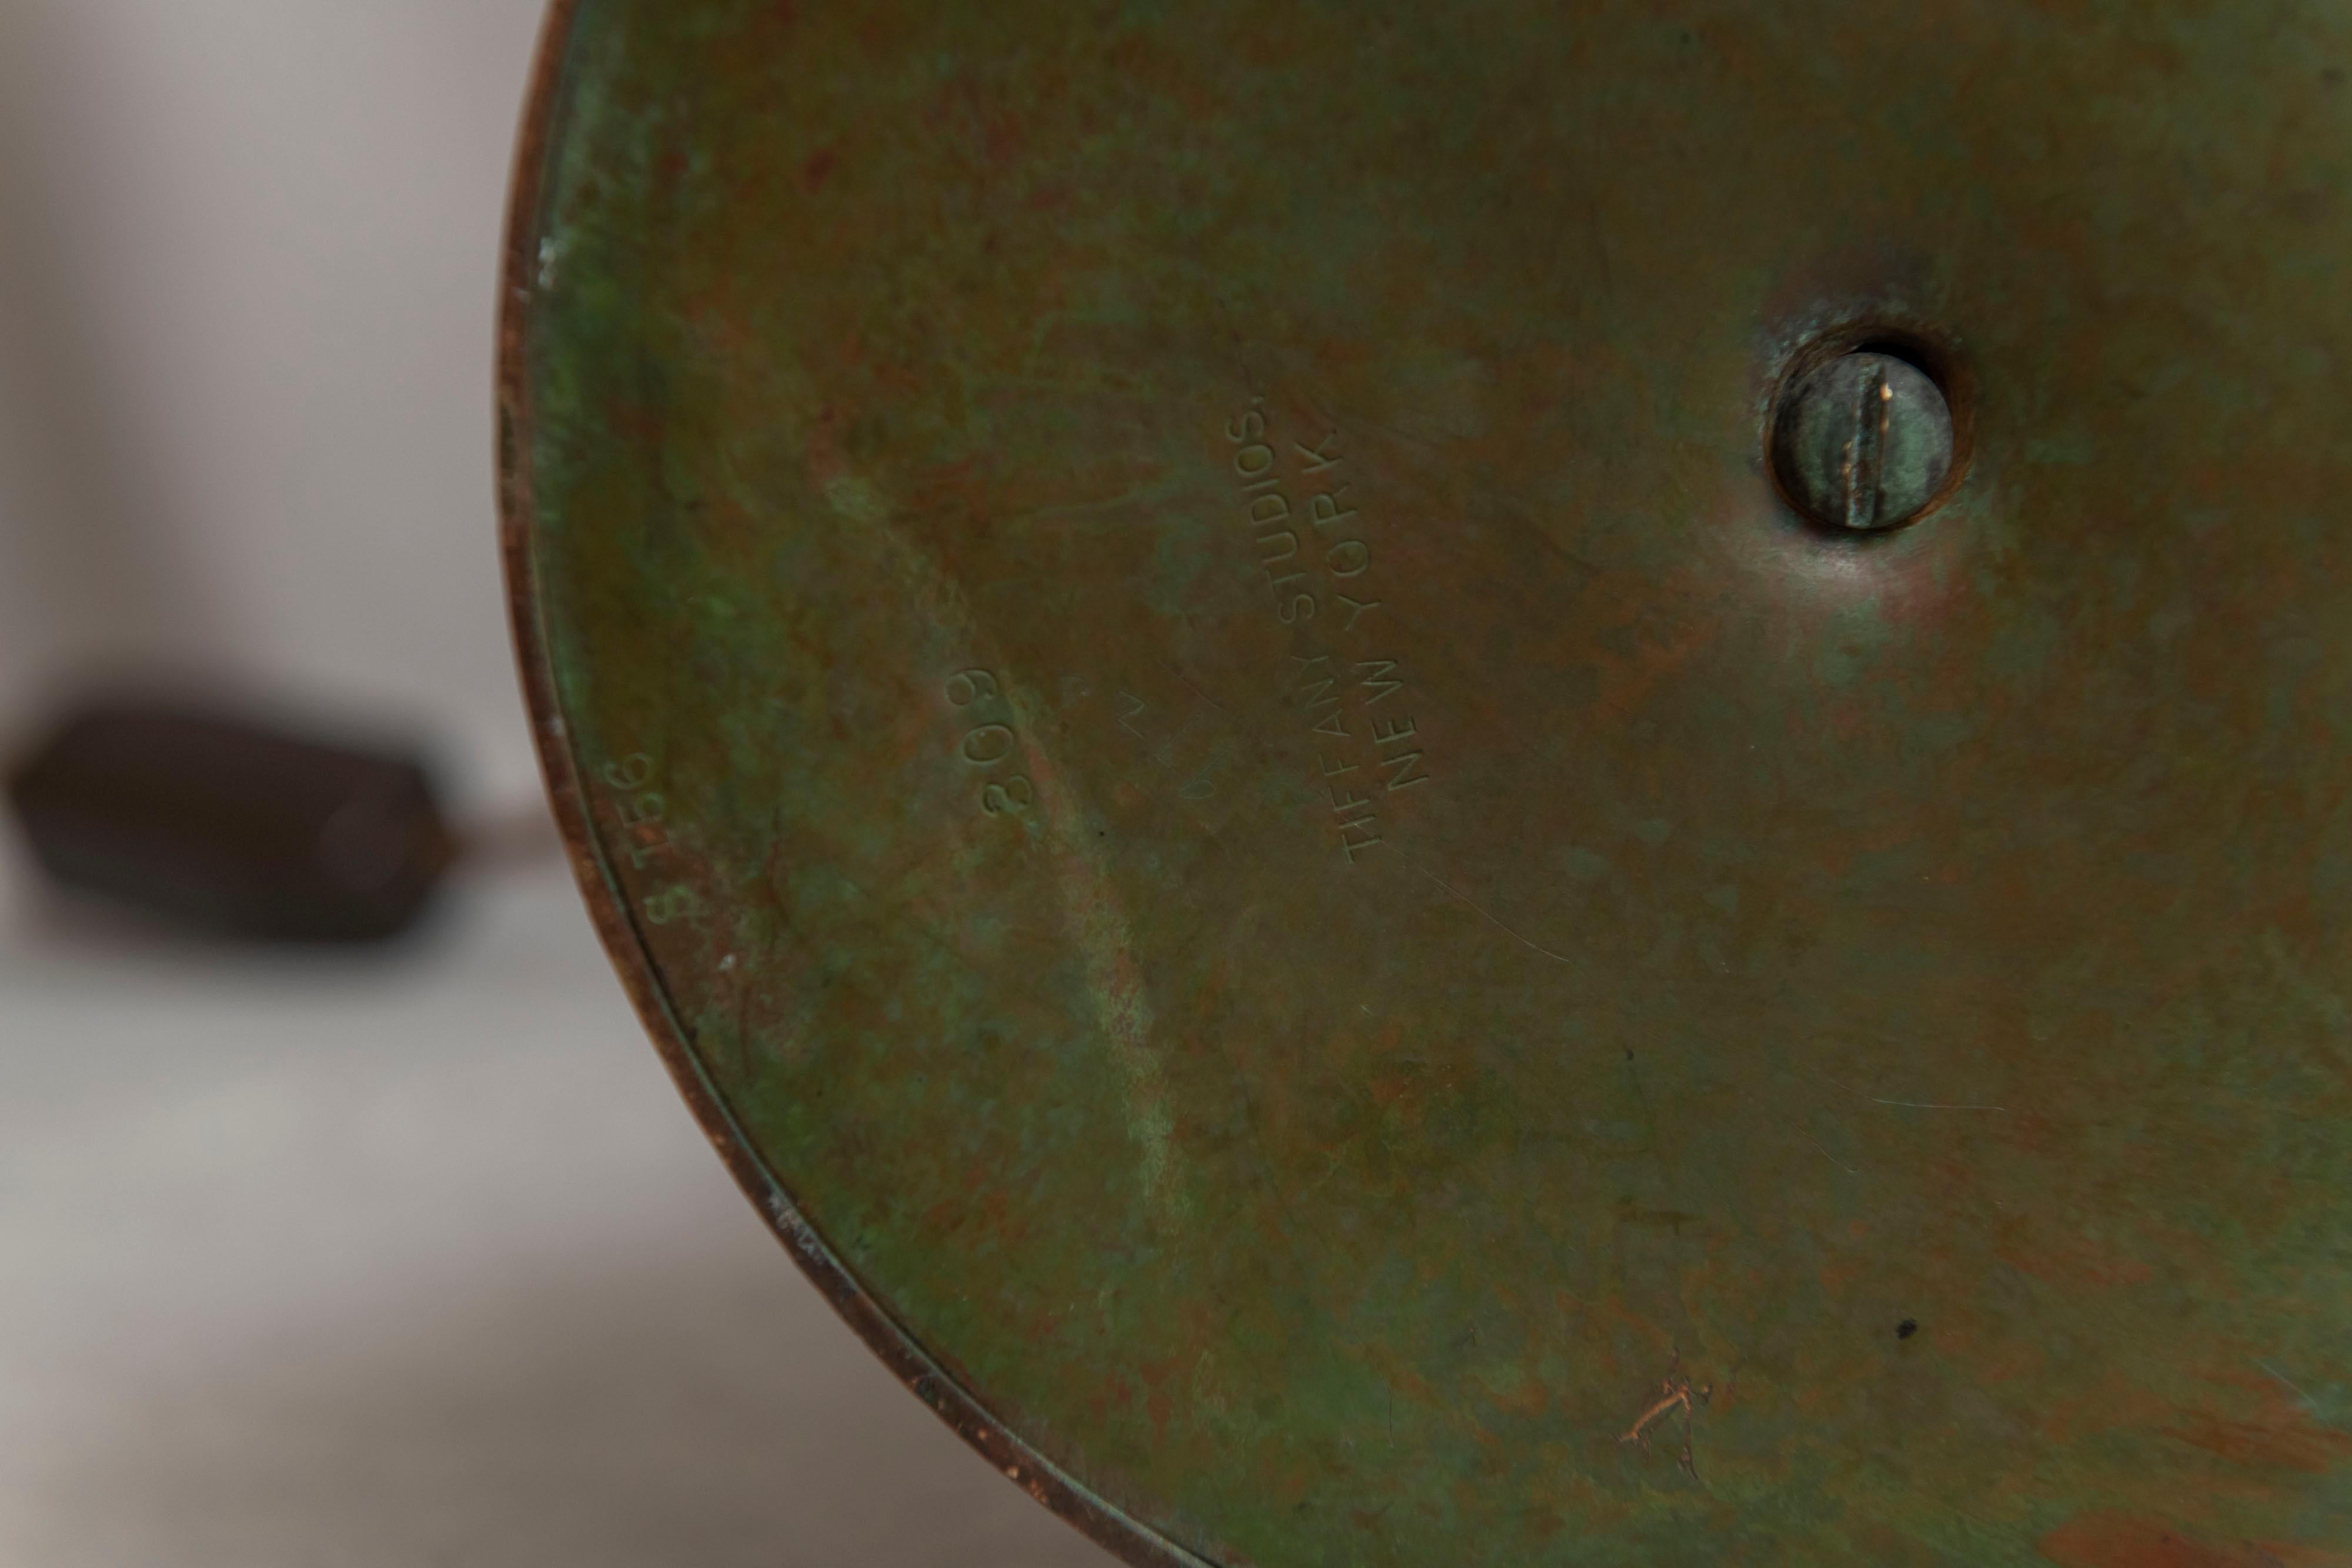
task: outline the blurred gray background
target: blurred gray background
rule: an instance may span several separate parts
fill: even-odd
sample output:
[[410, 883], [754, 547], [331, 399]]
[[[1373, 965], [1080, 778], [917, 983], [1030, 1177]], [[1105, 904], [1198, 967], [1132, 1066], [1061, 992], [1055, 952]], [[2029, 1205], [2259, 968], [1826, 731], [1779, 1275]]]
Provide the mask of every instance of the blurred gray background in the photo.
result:
[[[193, 947], [54, 920], [12, 841], [0, 844], [0, 1561], [17, 1568], [427, 1564], [1099, 1564], [1107, 1560], [995, 1476], [889, 1379], [801, 1280], [720, 1171], [640, 1036], [559, 865], [464, 878], [437, 928], [390, 957], [289, 957]], [[510, 668], [495, 547], [491, 367], [498, 256], [509, 148], [539, 19], [536, 0], [0, 0], [0, 740], [14, 744], [78, 681], [150, 670], [433, 740], [460, 809], [492, 815], [529, 809], [538, 787]]]

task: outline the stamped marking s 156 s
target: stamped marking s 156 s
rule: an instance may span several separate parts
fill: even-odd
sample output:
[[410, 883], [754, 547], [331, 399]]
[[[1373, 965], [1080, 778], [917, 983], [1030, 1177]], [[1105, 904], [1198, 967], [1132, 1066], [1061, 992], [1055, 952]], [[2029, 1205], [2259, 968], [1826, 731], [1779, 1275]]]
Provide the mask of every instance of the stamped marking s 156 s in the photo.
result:
[[[600, 773], [617, 826], [613, 850], [633, 868], [642, 872], [659, 861], [675, 856], [675, 846], [669, 832], [667, 796], [649, 788], [656, 781], [657, 765], [649, 754], [639, 752], [606, 765]], [[660, 926], [700, 916], [706, 910], [692, 886], [679, 883], [648, 894], [640, 904], [646, 924]]]

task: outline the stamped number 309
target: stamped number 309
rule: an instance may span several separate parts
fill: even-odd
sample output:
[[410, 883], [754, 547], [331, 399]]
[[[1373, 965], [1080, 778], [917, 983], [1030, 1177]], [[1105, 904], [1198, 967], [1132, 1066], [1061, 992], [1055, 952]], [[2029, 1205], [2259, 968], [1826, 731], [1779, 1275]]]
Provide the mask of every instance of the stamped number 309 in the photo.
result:
[[945, 693], [950, 705], [979, 722], [964, 736], [958, 753], [966, 764], [987, 777], [978, 798], [982, 810], [990, 816], [1025, 815], [1035, 803], [1034, 786], [1025, 775], [1003, 770], [1015, 764], [1020, 750], [1018, 737], [1009, 722], [1013, 713], [995, 677], [987, 670], [974, 669], [957, 674], [948, 681]]
[[[649, 756], [640, 753], [605, 767], [602, 779], [617, 796], [616, 812], [622, 830], [620, 852], [634, 869], [642, 871], [656, 857], [667, 853], [673, 848], [667, 829], [667, 802], [664, 796], [648, 789], [655, 778], [656, 765]], [[648, 925], [664, 925], [701, 914], [701, 904], [692, 888], [681, 883], [646, 897], [639, 905]]]

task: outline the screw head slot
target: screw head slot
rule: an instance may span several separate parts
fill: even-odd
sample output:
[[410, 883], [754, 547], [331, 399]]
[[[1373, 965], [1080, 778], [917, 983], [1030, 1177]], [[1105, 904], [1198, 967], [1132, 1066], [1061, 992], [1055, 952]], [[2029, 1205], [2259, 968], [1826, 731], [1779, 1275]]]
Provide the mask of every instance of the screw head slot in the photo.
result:
[[1780, 489], [1798, 508], [1817, 524], [1843, 531], [1867, 532], [1895, 528], [1917, 517], [1936, 499], [1952, 468], [1956, 443], [1951, 408], [1936, 381], [1914, 364], [1889, 353], [1865, 349], [1833, 358], [1801, 373], [1779, 402], [1770, 455]]

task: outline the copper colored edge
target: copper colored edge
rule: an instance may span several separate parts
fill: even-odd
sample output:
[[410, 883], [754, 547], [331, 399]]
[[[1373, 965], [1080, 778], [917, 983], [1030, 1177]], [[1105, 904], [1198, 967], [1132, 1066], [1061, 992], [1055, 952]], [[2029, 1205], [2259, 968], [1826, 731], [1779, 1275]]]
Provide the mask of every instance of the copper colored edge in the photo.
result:
[[706, 1135], [796, 1264], [892, 1375], [1000, 1472], [1100, 1546], [1139, 1568], [1203, 1568], [1203, 1561], [1086, 1490], [1005, 1428], [888, 1314], [804, 1220], [789, 1195], [759, 1163], [686, 1044], [639, 933], [600, 859], [557, 696], [541, 621], [531, 544], [533, 506], [526, 455], [530, 418], [525, 351], [548, 153], [568, 37], [581, 0], [550, 0], [518, 137], [506, 233], [499, 315], [498, 414], [500, 544], [519, 674], [552, 810], [572, 869], [600, 938], [651, 1040]]

